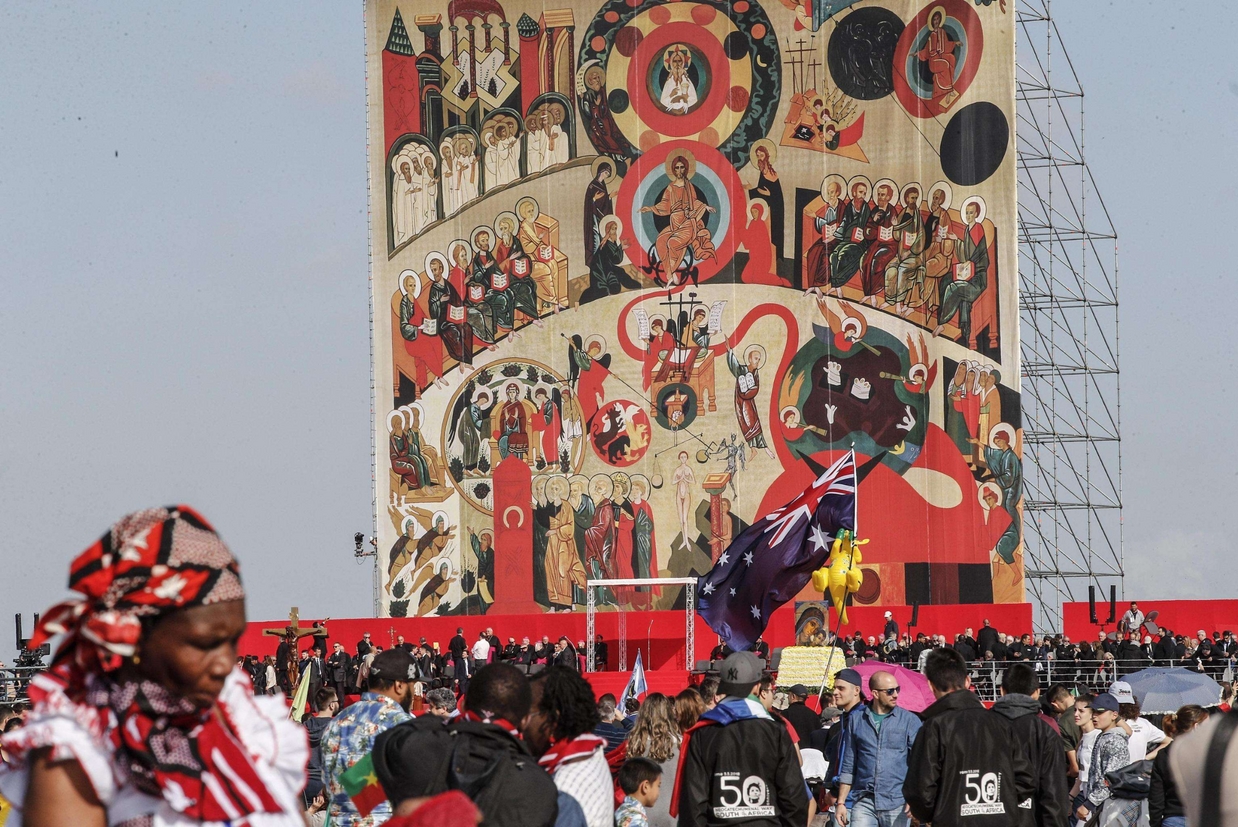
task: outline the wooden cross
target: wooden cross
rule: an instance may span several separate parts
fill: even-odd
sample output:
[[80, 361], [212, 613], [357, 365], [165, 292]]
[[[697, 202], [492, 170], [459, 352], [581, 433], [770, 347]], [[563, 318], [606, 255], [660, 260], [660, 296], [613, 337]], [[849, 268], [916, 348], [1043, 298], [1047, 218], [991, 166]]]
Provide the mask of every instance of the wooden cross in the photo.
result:
[[330, 618], [325, 619], [320, 623], [316, 623], [307, 629], [302, 629], [299, 624], [299, 608], [294, 606], [289, 612], [289, 625], [281, 629], [263, 629], [263, 635], [267, 635], [298, 640], [303, 637], [311, 636], [325, 637], [327, 633], [326, 625]]

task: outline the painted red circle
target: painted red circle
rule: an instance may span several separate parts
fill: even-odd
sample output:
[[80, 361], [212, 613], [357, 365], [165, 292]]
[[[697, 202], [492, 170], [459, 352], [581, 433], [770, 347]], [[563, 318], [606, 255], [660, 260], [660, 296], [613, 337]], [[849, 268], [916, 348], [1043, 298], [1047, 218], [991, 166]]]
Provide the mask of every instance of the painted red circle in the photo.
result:
[[590, 42], [591, 48], [595, 51], [601, 52], [605, 48], [606, 44], [604, 37], [599, 35], [593, 37]]
[[751, 35], [754, 40], [759, 40], [764, 38], [766, 33], [766, 26], [762, 23], [756, 23], [751, 28]]
[[658, 26], [666, 25], [670, 20], [671, 15], [669, 9], [664, 6], [657, 6], [649, 11], [649, 19]]
[[716, 17], [717, 11], [713, 6], [697, 4], [692, 7], [691, 16], [693, 21], [701, 26], [708, 25]]
[[638, 48], [644, 37], [643, 33], [636, 27], [632, 26], [626, 26], [618, 31], [615, 38], [615, 49], [624, 57], [631, 58]]
[[738, 1], [733, 3], [731, 8], [734, 13], [741, 14], [747, 12], [749, 8], [749, 3], [745, 0], [736, 0]]
[[727, 104], [730, 109], [736, 112], [742, 112], [747, 108], [749, 101], [749, 91], [745, 88], [739, 85], [730, 87]]
[[617, 23], [619, 19], [619, 14], [613, 10], [605, 13], [603, 17], [606, 22], [611, 23]]
[[944, 8], [947, 15], [962, 24], [967, 37], [967, 51], [964, 65], [953, 87], [960, 97], [964, 94], [978, 71], [983, 50], [983, 29], [978, 16], [965, 0], [940, 0], [922, 9], [907, 25], [897, 43], [893, 61], [894, 71], [894, 90], [900, 102], [909, 113], [920, 118], [937, 117], [945, 112], [937, 101], [921, 99], [910, 87], [904, 73], [911, 46], [927, 23], [929, 13], [938, 8]]
[[711, 146], [718, 146], [721, 142], [716, 130], [712, 127], [707, 127], [700, 131], [698, 140]]
[[640, 6], [643, 0], [626, 0], [628, 5], [634, 8]]
[[[703, 128], [713, 122], [722, 111], [730, 83], [730, 64], [719, 41], [712, 36], [703, 37], [699, 26], [684, 20], [664, 25], [660, 25], [641, 41], [629, 64], [628, 73], [628, 92], [637, 115], [646, 125], [669, 137], [684, 137], [697, 134]], [[661, 61], [663, 51], [673, 43], [690, 43], [703, 55], [713, 74], [708, 96], [694, 111], [686, 115], [671, 115], [649, 98], [645, 75], [650, 66]]]
[[705, 166], [720, 179], [729, 201], [729, 226], [723, 239], [712, 239], [716, 249], [714, 257], [698, 264], [700, 281], [710, 278], [731, 261], [739, 245], [740, 227], [745, 220], [746, 192], [732, 163], [720, 152], [708, 144], [692, 140], [674, 140], [661, 143], [635, 161], [624, 178], [615, 200], [616, 213], [624, 222], [623, 238], [630, 242], [628, 253], [632, 262], [638, 266], [649, 266], [647, 253], [638, 242], [635, 227], [641, 217], [634, 202], [635, 194], [644, 180], [663, 166], [671, 153], [678, 149], [688, 149], [696, 160], [697, 176]]
[[642, 152], [647, 152], [657, 146], [661, 139], [661, 137], [656, 131], [647, 129], [640, 134], [639, 141], [639, 146]]
[[[589, 424], [590, 437], [589, 442], [599, 460], [613, 467], [628, 467], [639, 461], [649, 449], [648, 437], [641, 443], [637, 441], [640, 434], [649, 435], [651, 427], [647, 407], [624, 399], [605, 402]], [[624, 430], [608, 441], [606, 429], [616, 422], [624, 423]], [[630, 441], [625, 448], [619, 439]]]

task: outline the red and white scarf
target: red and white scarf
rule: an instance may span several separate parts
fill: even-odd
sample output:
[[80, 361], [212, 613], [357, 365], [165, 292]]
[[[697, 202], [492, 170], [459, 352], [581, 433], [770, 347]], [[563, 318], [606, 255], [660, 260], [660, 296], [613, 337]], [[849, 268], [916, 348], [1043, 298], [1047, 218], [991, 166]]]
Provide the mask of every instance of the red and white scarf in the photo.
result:
[[596, 752], [604, 749], [606, 742], [603, 738], [590, 734], [582, 734], [570, 739], [562, 739], [553, 743], [547, 751], [538, 760], [539, 765], [548, 773], [553, 776], [561, 765], [586, 759]]
[[521, 732], [513, 725], [504, 719], [491, 716], [484, 716], [469, 710], [464, 710], [459, 717], [461, 720], [480, 723], [491, 724], [499, 727], [517, 739], [521, 738]]

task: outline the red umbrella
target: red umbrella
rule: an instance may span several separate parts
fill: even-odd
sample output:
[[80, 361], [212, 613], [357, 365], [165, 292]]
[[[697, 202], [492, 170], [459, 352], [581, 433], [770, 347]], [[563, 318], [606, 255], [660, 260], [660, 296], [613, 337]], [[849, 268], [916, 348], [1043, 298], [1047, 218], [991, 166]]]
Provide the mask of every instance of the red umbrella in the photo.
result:
[[863, 691], [866, 697], [871, 697], [869, 682], [872, 673], [883, 671], [893, 674], [900, 689], [898, 706], [912, 712], [921, 712], [936, 701], [926, 677], [920, 673], [895, 664], [888, 664], [875, 660], [868, 660], [852, 668], [861, 675], [863, 682]]

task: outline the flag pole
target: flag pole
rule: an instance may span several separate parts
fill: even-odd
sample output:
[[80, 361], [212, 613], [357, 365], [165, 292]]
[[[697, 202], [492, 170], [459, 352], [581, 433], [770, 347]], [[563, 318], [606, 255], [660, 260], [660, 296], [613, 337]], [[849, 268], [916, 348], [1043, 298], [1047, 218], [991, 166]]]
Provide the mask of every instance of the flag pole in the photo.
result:
[[[823, 695], [826, 683], [830, 676], [830, 669], [834, 655], [837, 649], [838, 635], [841, 630], [842, 612], [840, 609], [834, 633], [834, 644], [828, 657], [818, 694], [819, 700]], [[855, 496], [853, 500], [853, 545], [858, 536], [858, 497], [859, 481], [857, 472], [855, 487]], [[850, 450], [852, 467], [856, 467], [853, 442]], [[854, 564], [854, 553], [849, 561], [848, 571]], [[846, 594], [844, 591], [843, 605], [845, 609]]]

